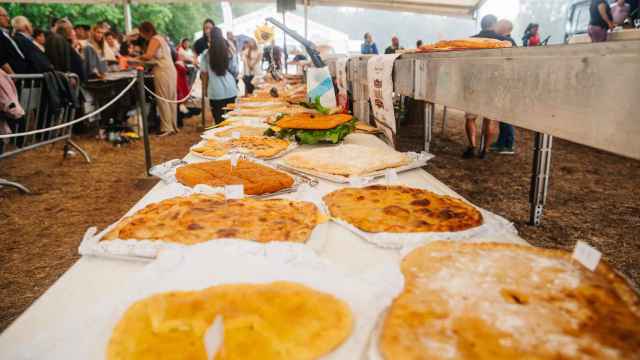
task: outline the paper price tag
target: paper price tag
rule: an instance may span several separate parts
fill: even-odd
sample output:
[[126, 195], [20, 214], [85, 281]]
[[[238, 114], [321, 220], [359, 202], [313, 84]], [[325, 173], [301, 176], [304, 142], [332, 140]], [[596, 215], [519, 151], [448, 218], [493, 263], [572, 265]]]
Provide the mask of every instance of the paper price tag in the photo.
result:
[[350, 186], [355, 187], [361, 187], [365, 185], [365, 182], [363, 178], [359, 177], [351, 177], [350, 176], [349, 181]]
[[600, 261], [602, 256], [601, 252], [582, 241], [578, 241], [571, 257], [576, 260], [591, 271], [595, 271]]
[[230, 156], [230, 160], [232, 167], [236, 167], [238, 163], [240, 156], [240, 154], [236, 153], [231, 153]]
[[234, 131], [231, 133], [231, 137], [234, 139], [239, 139], [241, 137], [241, 133], [238, 131]]
[[398, 182], [399, 178], [397, 173], [395, 169], [386, 169], [384, 173], [387, 184], [390, 184]]
[[228, 199], [240, 199], [244, 198], [244, 187], [241, 183], [240, 185], [226, 185], [224, 188], [225, 198]]
[[205, 333], [204, 338], [205, 349], [207, 354], [207, 359], [213, 359], [222, 346], [224, 337], [223, 315], [218, 315], [215, 319], [213, 324], [209, 327]]

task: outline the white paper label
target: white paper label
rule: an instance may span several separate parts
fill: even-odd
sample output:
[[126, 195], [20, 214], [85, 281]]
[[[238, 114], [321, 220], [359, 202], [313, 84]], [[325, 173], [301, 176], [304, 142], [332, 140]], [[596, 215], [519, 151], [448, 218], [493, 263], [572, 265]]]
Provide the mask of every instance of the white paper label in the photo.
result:
[[244, 196], [244, 188], [242, 184], [238, 185], [227, 185], [224, 187], [225, 197], [227, 199], [242, 199]]
[[236, 153], [231, 153], [230, 156], [230, 160], [232, 167], [236, 167], [238, 163], [240, 156], [240, 154]]
[[213, 323], [207, 330], [205, 333], [203, 341], [207, 355], [207, 359], [214, 359], [216, 354], [218, 353], [223, 343], [224, 336], [224, 332], [223, 319], [222, 315], [218, 315], [215, 319]]
[[578, 241], [575, 248], [573, 252], [572, 258], [576, 260], [590, 270], [595, 271], [600, 261], [602, 256], [601, 252], [582, 241]]
[[350, 186], [355, 187], [359, 187], [364, 186], [365, 182], [363, 178], [359, 177], [351, 177], [350, 176], [349, 181]]
[[397, 173], [395, 169], [386, 169], [384, 173], [385, 173], [385, 177], [387, 184], [391, 184], [396, 183], [399, 181], [399, 178]]
[[241, 133], [238, 131], [234, 131], [231, 133], [231, 137], [234, 139], [239, 139], [241, 137]]

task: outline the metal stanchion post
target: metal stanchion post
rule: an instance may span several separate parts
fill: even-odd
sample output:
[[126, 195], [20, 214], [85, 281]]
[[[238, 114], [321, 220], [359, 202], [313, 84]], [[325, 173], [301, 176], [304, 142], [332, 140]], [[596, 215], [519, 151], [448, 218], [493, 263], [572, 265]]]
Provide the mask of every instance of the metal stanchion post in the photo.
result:
[[447, 106], [444, 106], [443, 113], [442, 126], [441, 131], [441, 135], [444, 135], [445, 133], [446, 128], [447, 114]]
[[205, 91], [204, 85], [201, 80], [201, 114], [202, 124], [202, 128], [203, 132], [206, 127], [206, 100], [204, 95], [204, 91]]
[[145, 157], [146, 172], [148, 176], [151, 176], [150, 171], [152, 164], [149, 136], [148, 123], [148, 114], [146, 106], [145, 96], [144, 79], [144, 70], [138, 70], [137, 73], [138, 100], [140, 112], [142, 117], [142, 126]]

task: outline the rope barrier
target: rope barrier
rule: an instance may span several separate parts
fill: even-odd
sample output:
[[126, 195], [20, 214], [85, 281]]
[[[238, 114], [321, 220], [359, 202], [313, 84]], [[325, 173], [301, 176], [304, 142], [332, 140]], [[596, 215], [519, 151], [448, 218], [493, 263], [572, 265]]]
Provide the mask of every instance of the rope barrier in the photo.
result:
[[[189, 94], [187, 94], [187, 96], [180, 100], [173, 100], [167, 99], [155, 93], [145, 85], [144, 87], [146, 91], [147, 91], [152, 95], [158, 99], [166, 102], [169, 103], [177, 104], [182, 103], [189, 99], [193, 93], [196, 87], [192, 85]], [[196, 74], [196, 80], [200, 75], [200, 70], [198, 70]]]
[[20, 133], [7, 134], [3, 135], [0, 134], [0, 139], [11, 138], [36, 134], [55, 130], [71, 126], [82, 121], [83, 121], [100, 113], [109, 107], [127, 93], [130, 88], [137, 82], [137, 78], [133, 78], [131, 82], [127, 86], [124, 90], [113, 99], [106, 104], [95, 111], [82, 117], [67, 123], [54, 126], [49, 128], [36, 130]]

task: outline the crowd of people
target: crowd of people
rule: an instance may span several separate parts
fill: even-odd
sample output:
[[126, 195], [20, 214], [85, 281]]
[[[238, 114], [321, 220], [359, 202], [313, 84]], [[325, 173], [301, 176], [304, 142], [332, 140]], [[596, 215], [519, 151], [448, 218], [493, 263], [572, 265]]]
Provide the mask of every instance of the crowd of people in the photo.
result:
[[151, 22], [145, 21], [128, 33], [122, 34], [105, 20], [91, 25], [74, 24], [66, 18], [52, 20], [50, 29], [34, 29], [29, 19], [23, 16], [10, 17], [6, 10], [0, 6], [0, 70], [6, 74], [40, 74], [54, 71], [76, 74], [81, 86], [91, 79], [103, 79], [109, 72], [122, 71], [138, 67], [144, 63], [152, 64], [154, 92], [160, 97], [156, 104], [159, 121], [159, 136], [166, 136], [178, 132], [178, 112], [188, 111], [182, 104], [176, 105], [177, 101], [188, 99], [195, 79], [196, 68], [200, 68], [206, 96], [208, 96], [216, 122], [222, 121], [222, 108], [237, 97], [239, 79], [248, 94], [253, 93], [255, 80], [261, 73], [265, 60], [273, 67], [282, 69], [283, 64], [282, 49], [274, 45], [263, 52], [254, 39], [245, 37], [241, 42], [230, 31], [224, 35], [211, 19], [204, 20], [203, 35], [191, 45], [190, 39], [181, 39], [176, 45], [166, 36], [159, 34]]
[[[466, 159], [476, 157], [485, 158], [487, 151], [508, 155], [513, 155], [515, 152], [515, 130], [513, 126], [509, 124], [485, 118], [482, 125], [482, 132], [485, 137], [485, 141], [491, 146], [486, 146], [480, 152], [477, 139], [477, 127], [476, 122], [478, 115], [469, 113], [465, 115], [466, 121], [465, 127], [469, 145], [462, 156]], [[518, 46], [517, 42], [512, 38], [513, 24], [511, 21], [505, 19], [499, 20], [493, 15], [486, 15], [481, 22], [481, 31], [472, 37], [496, 39], [498, 40], [511, 42], [514, 47]], [[538, 24], [532, 23], [527, 27], [523, 39], [523, 46], [537, 46], [542, 45], [540, 38]], [[361, 54], [378, 54], [378, 48], [370, 33], [366, 33], [361, 48]], [[396, 52], [404, 50], [397, 35], [391, 38], [391, 43], [385, 50], [385, 54], [395, 54]], [[423, 44], [422, 40], [416, 41], [416, 48], [420, 48]], [[493, 143], [489, 142], [495, 138], [497, 140]]]
[[[531, 46], [539, 46], [544, 44], [540, 37], [539, 30], [539, 24], [534, 23], [530, 23], [527, 27], [522, 38], [522, 46], [526, 47]], [[365, 33], [360, 53], [366, 55], [378, 55], [379, 53], [378, 47], [371, 34], [372, 33]], [[385, 49], [384, 54], [394, 54], [400, 51], [404, 50], [404, 48], [401, 44], [398, 36], [395, 35], [391, 37], [390, 45]], [[509, 21], [510, 26], [509, 35], [509, 41], [512, 42], [514, 46], [518, 46], [516, 42], [511, 36], [511, 32], [513, 29], [513, 24]], [[423, 40], [417, 40], [415, 48], [420, 48], [423, 44]]]
[[[7, 74], [25, 74], [57, 71], [76, 74], [81, 84], [89, 80], [104, 78], [108, 72], [126, 70], [141, 62], [151, 62], [155, 92], [161, 99], [157, 103], [160, 136], [178, 133], [178, 109], [185, 110], [175, 104], [176, 100], [186, 100], [190, 94], [190, 87], [195, 81], [193, 68], [201, 68], [204, 93], [209, 99], [215, 122], [222, 121], [223, 109], [239, 95], [239, 83], [247, 94], [252, 94], [256, 80], [263, 71], [265, 60], [268, 64], [268, 71], [278, 72], [287, 64], [302, 64], [307, 59], [299, 52], [291, 63], [287, 62], [286, 51], [272, 43], [261, 49], [253, 38], [244, 37], [241, 41], [230, 32], [224, 34], [211, 18], [204, 21], [202, 37], [191, 43], [189, 39], [181, 39], [176, 45], [166, 36], [159, 34], [152, 23], [145, 21], [128, 33], [122, 34], [105, 20], [91, 25], [74, 24], [67, 18], [53, 20], [49, 29], [34, 29], [31, 22], [25, 16], [15, 16], [12, 20], [4, 8], [0, 7], [0, 70]], [[588, 32], [594, 42], [606, 40], [608, 30], [626, 23], [637, 12], [638, 0], [616, 0], [612, 5], [606, 0], [591, 0], [591, 19]], [[514, 129], [510, 124], [500, 123], [498, 132], [495, 120], [485, 119], [482, 127], [487, 141], [497, 135], [497, 141], [487, 148], [491, 151], [507, 154], [514, 154]], [[513, 24], [507, 20], [498, 20], [494, 15], [486, 15], [481, 22], [481, 32], [474, 36], [508, 41], [518, 46], [512, 36]], [[477, 153], [476, 114], [466, 114], [466, 127], [469, 146], [463, 156], [467, 158], [485, 156], [485, 151]], [[531, 23], [526, 29], [522, 38], [522, 46], [537, 46], [546, 44], [540, 39], [539, 24]], [[378, 47], [371, 34], [366, 32], [361, 47], [361, 54], [379, 54]], [[398, 37], [394, 35], [383, 53], [392, 54], [404, 50]], [[422, 40], [417, 40], [416, 47], [422, 46]]]

